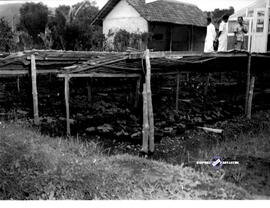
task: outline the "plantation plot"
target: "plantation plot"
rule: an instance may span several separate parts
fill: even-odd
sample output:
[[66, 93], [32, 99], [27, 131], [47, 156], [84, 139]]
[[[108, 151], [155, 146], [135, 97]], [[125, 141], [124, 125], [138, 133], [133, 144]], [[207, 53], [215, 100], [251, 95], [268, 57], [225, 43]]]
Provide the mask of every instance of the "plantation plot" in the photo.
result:
[[[226, 53], [210, 54], [198, 54], [194, 52], [152, 52], [148, 53], [134, 52], [119, 53], [97, 52], [28, 51], [20, 54], [16, 54], [2, 58], [0, 65], [1, 79], [6, 85], [5, 89], [1, 89], [1, 93], [8, 92], [14, 92], [4, 97], [10, 98], [20, 96], [15, 99], [11, 99], [17, 109], [14, 114], [35, 114], [35, 120], [45, 131], [51, 131], [52, 135], [63, 135], [64, 129], [73, 135], [77, 133], [94, 135], [98, 134], [126, 140], [135, 140], [141, 142], [144, 133], [155, 135], [157, 141], [167, 135], [175, 135], [180, 134], [191, 128], [202, 126], [240, 114], [244, 112], [250, 117], [252, 99], [255, 95], [255, 109], [260, 109], [260, 100], [256, 97], [266, 96], [268, 87], [264, 80], [267, 70], [261, 66], [269, 62], [269, 54], [249, 54], [245, 52], [234, 51]], [[33, 99], [30, 93], [34, 86], [29, 75], [29, 71], [33, 72], [36, 68], [36, 82], [37, 90]], [[256, 76], [254, 96], [250, 95], [250, 78]], [[149, 107], [150, 103], [153, 107], [153, 114], [149, 118]], [[147, 106], [143, 115], [143, 100], [147, 102]], [[143, 95], [143, 83], [146, 83], [147, 89]], [[149, 130], [145, 123], [151, 126]], [[65, 78], [65, 85], [62, 79]], [[35, 109], [32, 113], [30, 109]], [[244, 104], [246, 100], [245, 110]]]
[[[244, 131], [252, 120], [236, 120], [235, 128], [227, 125], [227, 120], [244, 114], [251, 117], [251, 106], [254, 111], [269, 109], [270, 102], [269, 91], [270, 87], [268, 82], [269, 76], [268, 69], [262, 66], [269, 63], [269, 54], [249, 54], [244, 52], [234, 51], [226, 53], [208, 54], [158, 52], [139, 52], [117, 53], [85, 52], [31, 51], [20, 54], [3, 57], [0, 64], [1, 100], [1, 119], [21, 121], [25, 117], [32, 119], [34, 114], [36, 126], [44, 134], [54, 136], [76, 136], [77, 140], [88, 143], [94, 141], [102, 144], [104, 153], [111, 155], [126, 153], [138, 155], [142, 152], [147, 153], [157, 160], [164, 160], [169, 163], [176, 165], [184, 164], [197, 170], [206, 172], [219, 180], [223, 179], [236, 184], [246, 189], [252, 184], [251, 179], [259, 183], [248, 193], [256, 195], [269, 197], [268, 174], [266, 170], [262, 175], [252, 167], [259, 169], [264, 165], [268, 166], [267, 154], [263, 155], [255, 155], [263, 149], [252, 136], [247, 140], [242, 139], [241, 133], [229, 134], [232, 129]], [[235, 169], [227, 169], [223, 172], [214, 173], [207, 168], [194, 166], [195, 161], [209, 159], [215, 154], [222, 155], [229, 160], [234, 159], [246, 163]], [[265, 149], [269, 147], [267, 132], [260, 137]], [[268, 129], [268, 125], [260, 121], [250, 126], [250, 129], [260, 123], [259, 131]], [[205, 198], [234, 198], [234, 196], [210, 196], [205, 192]], [[214, 132], [205, 131], [205, 129], [220, 130], [221, 134]], [[210, 188], [203, 183], [198, 189]], [[246, 154], [240, 151], [245, 143]], [[155, 197], [167, 197], [162, 192]], [[124, 171], [132, 171], [132, 167], [127, 167]], [[111, 199], [115, 196], [98, 196]], [[190, 192], [193, 188], [188, 187], [185, 191]], [[228, 151], [227, 145], [234, 151]], [[56, 198], [61, 198], [57, 191]], [[89, 199], [95, 196], [84, 196]], [[80, 199], [82, 196], [72, 196]], [[32, 72], [36, 68], [36, 75]], [[32, 91], [35, 84], [36, 90]], [[258, 162], [256, 166], [251, 164]], [[243, 176], [243, 170], [247, 170]], [[25, 197], [20, 194], [19, 198]]]

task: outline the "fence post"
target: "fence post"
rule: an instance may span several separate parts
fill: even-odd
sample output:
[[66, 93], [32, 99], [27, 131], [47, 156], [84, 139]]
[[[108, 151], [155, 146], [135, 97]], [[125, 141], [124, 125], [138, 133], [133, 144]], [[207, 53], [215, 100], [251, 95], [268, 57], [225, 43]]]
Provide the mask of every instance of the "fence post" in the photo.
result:
[[151, 66], [150, 57], [150, 53], [149, 49], [147, 49], [145, 54], [146, 66], [146, 80], [147, 98], [148, 109], [149, 125], [150, 128], [149, 133], [149, 148], [151, 153], [153, 153], [155, 149], [154, 138], [155, 129], [154, 124], [153, 106], [152, 101], [151, 81]]
[[39, 125], [39, 117], [38, 104], [38, 100], [37, 83], [37, 77], [36, 66], [35, 55], [32, 54], [31, 57], [31, 71], [32, 85], [32, 89], [33, 105], [34, 121], [35, 125]]
[[253, 98], [255, 83], [255, 77], [252, 77], [250, 87], [249, 94], [248, 103], [247, 114], [247, 118], [250, 119], [251, 119], [252, 107]]
[[69, 82], [70, 78], [67, 74], [67, 76], [65, 76], [65, 97], [66, 113], [66, 120], [67, 132], [67, 136], [70, 136], [71, 135], [70, 124], [70, 115], [69, 100], [70, 93], [69, 90]]

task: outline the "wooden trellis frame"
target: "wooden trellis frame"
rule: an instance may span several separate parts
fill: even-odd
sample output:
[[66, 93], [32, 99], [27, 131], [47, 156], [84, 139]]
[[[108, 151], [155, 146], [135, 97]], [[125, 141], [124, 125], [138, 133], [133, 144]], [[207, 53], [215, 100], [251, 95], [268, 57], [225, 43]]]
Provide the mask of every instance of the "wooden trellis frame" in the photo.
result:
[[[176, 110], [179, 110], [180, 78], [180, 74], [184, 72], [179, 68], [173, 71], [163, 71], [156, 67], [160, 60], [164, 68], [168, 62], [169, 66], [174, 61], [179, 64], [202, 64], [210, 61], [214, 61], [218, 58], [243, 57], [248, 57], [247, 76], [247, 81], [245, 105], [245, 111], [247, 118], [251, 118], [253, 93], [255, 83], [255, 79], [252, 75], [251, 70], [253, 58], [265, 58], [269, 60], [270, 56], [266, 54], [232, 53], [203, 54], [196, 52], [151, 52], [148, 50], [144, 52], [124, 53], [90, 52], [81, 54], [76, 52], [67, 53], [55, 51], [51, 52], [45, 52], [44, 58], [35, 51], [31, 52], [27, 52], [25, 56], [17, 56], [22, 63], [26, 67], [22, 69], [6, 67], [11, 63], [17, 59], [13, 55], [10, 59], [4, 58], [2, 64], [0, 58], [0, 77], [13, 76], [17, 77], [21, 75], [27, 75], [31, 74], [32, 82], [33, 108], [35, 124], [39, 124], [38, 100], [37, 77], [38, 74], [46, 74], [55, 73], [60, 77], [65, 79], [65, 98], [67, 119], [67, 134], [71, 135], [70, 124], [69, 98], [70, 94], [69, 89], [70, 79], [77, 78], [137, 78], [135, 101], [134, 107], [138, 107], [138, 102], [141, 92], [143, 76], [142, 75], [143, 70], [139, 66], [125, 65], [125, 60], [130, 59], [144, 59], [146, 64], [145, 82], [143, 91], [144, 109], [144, 115], [147, 115], [144, 120], [145, 140], [143, 150], [146, 152], [154, 152], [154, 122], [152, 98], [151, 85], [151, 76], [160, 76], [175, 75], [177, 84], [176, 87]], [[57, 64], [74, 63], [82, 64], [82, 68], [74, 66], [70, 67], [63, 72], [60, 68], [53, 69], [51, 66], [49, 70], [42, 68], [37, 69], [36, 60], [40, 64], [46, 61], [46, 66]], [[103, 67], [110, 70], [101, 72], [93, 70], [99, 67]], [[93, 53], [97, 57], [93, 61], [90, 57], [89, 53]], [[25, 64], [27, 60], [30, 63], [31, 69], [29, 74], [29, 64]], [[195, 57], [191, 59], [186, 59], [182, 57]], [[111, 69], [116, 71], [116, 73], [110, 73]], [[203, 71], [203, 73], [212, 73], [209, 71]], [[207, 95], [207, 86], [204, 91]], [[17, 87], [19, 92], [19, 80]], [[152, 64], [154, 70], [150, 69]], [[99, 56], [105, 56], [100, 59]], [[165, 60], [174, 60], [169, 62]], [[83, 64], [86, 60], [86, 65]], [[25, 58], [26, 61], [21, 60]]]
[[65, 79], [64, 86], [65, 99], [66, 113], [66, 127], [67, 135], [70, 136], [71, 134], [71, 129], [70, 109], [69, 101], [70, 99], [70, 85], [69, 85], [71, 77], [72, 78], [138, 78], [139, 80], [141, 79], [141, 75], [139, 74], [113, 74], [95, 73], [91, 73], [87, 74], [60, 74], [57, 76]]

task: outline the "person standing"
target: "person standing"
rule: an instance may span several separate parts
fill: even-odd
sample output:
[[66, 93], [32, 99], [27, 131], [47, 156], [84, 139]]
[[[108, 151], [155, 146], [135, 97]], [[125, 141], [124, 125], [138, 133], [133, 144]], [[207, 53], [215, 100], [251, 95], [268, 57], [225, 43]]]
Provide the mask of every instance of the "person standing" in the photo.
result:
[[228, 23], [229, 15], [224, 15], [222, 18], [222, 22], [220, 23], [218, 36], [217, 37], [219, 41], [218, 52], [227, 51], [228, 37]]
[[207, 19], [207, 32], [205, 40], [205, 44], [204, 51], [206, 53], [210, 53], [214, 52], [214, 43], [216, 36], [216, 32], [215, 27], [212, 23], [212, 20], [209, 16]]
[[238, 22], [234, 29], [235, 45], [235, 50], [244, 50], [245, 48], [244, 43], [244, 39], [245, 35], [248, 31], [247, 27], [243, 24], [243, 17], [241, 16], [239, 17], [238, 18]]

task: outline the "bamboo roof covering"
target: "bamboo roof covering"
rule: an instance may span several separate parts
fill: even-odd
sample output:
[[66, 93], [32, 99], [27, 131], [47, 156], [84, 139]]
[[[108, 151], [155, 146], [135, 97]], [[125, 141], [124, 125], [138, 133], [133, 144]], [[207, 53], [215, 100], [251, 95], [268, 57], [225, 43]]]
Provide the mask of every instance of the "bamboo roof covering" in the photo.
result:
[[[31, 62], [30, 57], [33, 53], [35, 56], [38, 74], [54, 73], [62, 77], [66, 75], [74, 76], [78, 77], [82, 76], [99, 76], [106, 77], [106, 73], [110, 77], [132, 77], [142, 75], [144, 72], [145, 68], [143, 60], [144, 56], [144, 52], [98, 52], [94, 51], [90, 52], [59, 51], [55, 51], [31, 50], [8, 55], [6, 54], [0, 56], [0, 75], [10, 76], [15, 75], [25, 75], [29, 73]], [[190, 71], [207, 72], [218, 71], [245, 70], [249, 53], [242, 51], [233, 51], [218, 53], [212, 53], [206, 54], [198, 52], [150, 52], [152, 72], [158, 74], [175, 73], [179, 71]], [[264, 54], [252, 54], [253, 62], [256, 66], [256, 70], [266, 70], [265, 64], [269, 64], [270, 53], [266, 53]]]

